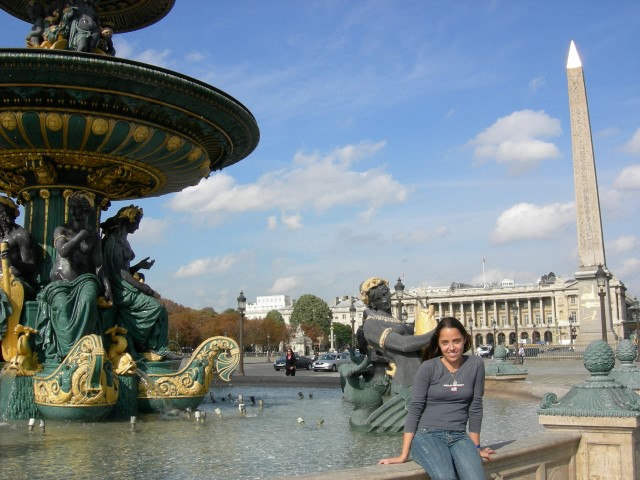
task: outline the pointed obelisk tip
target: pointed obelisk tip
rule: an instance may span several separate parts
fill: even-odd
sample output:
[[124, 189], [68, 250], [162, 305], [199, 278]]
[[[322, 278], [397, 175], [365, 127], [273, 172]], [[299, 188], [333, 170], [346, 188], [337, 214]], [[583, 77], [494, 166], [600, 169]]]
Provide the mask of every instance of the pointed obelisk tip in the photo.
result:
[[567, 64], [567, 69], [576, 68], [580, 68], [582, 65], [576, 49], [574, 41], [572, 39], [570, 46]]

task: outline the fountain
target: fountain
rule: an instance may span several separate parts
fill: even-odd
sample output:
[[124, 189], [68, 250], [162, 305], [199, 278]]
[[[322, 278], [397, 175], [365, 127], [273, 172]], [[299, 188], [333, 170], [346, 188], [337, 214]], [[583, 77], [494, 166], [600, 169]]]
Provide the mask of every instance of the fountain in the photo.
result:
[[[159, 336], [166, 335], [166, 314], [134, 266], [127, 281], [138, 289], [133, 293], [109, 292], [103, 277], [109, 265], [97, 261], [90, 272], [73, 272], [73, 262], [86, 264], [94, 246], [100, 248], [99, 229], [101, 212], [107, 211], [112, 202], [147, 198], [177, 192], [248, 156], [258, 144], [259, 132], [254, 116], [238, 101], [214, 87], [175, 72], [115, 57], [111, 35], [143, 28], [159, 20], [171, 10], [174, 0], [74, 0], [66, 2], [42, 0], [0, 0], [0, 9], [31, 24], [24, 49], [1, 49], [0, 56], [4, 73], [0, 82], [0, 191], [6, 195], [0, 201], [9, 218], [10, 233], [5, 232], [0, 307], [3, 358], [7, 361], [0, 385], [0, 405], [4, 418], [100, 419], [112, 415], [129, 417], [141, 412], [196, 408], [206, 395], [214, 375], [227, 382], [239, 359], [239, 348], [231, 338], [213, 337], [200, 344], [187, 363], [139, 348], [135, 321], [126, 326], [125, 308], [136, 309], [124, 296], [139, 295], [155, 306]], [[115, 216], [128, 222], [128, 234], [136, 229], [143, 211], [132, 205]], [[70, 346], [58, 339], [55, 324], [58, 318], [78, 337]], [[71, 234], [86, 231], [74, 245], [82, 255], [69, 261], [62, 252], [72, 244]], [[59, 317], [65, 303], [76, 302], [71, 318]], [[24, 211], [23, 228], [15, 224], [19, 204]], [[135, 267], [148, 269], [153, 262], [146, 259]]]

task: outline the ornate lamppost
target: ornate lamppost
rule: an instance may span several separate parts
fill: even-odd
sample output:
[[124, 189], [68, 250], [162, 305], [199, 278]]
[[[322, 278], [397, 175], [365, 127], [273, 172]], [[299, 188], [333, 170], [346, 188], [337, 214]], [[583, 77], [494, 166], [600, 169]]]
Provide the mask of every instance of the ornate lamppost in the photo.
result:
[[518, 324], [518, 308], [517, 303], [514, 303], [512, 307], [512, 313], [515, 331], [515, 359], [514, 364], [520, 364], [519, 349], [519, 345]]
[[270, 335], [271, 334], [267, 333], [267, 362], [271, 362], [270, 355]]
[[354, 304], [354, 298], [352, 295], [351, 300], [351, 304], [349, 310], [350, 319], [351, 327], [351, 348], [355, 350], [355, 324], [356, 308]]
[[335, 351], [334, 329], [333, 322], [333, 318], [331, 318], [330, 327], [330, 347], [331, 351]]
[[602, 264], [600, 264], [595, 274], [597, 284], [599, 291], [600, 303], [601, 329], [602, 340], [607, 343], [606, 319], [605, 304], [604, 300], [606, 295], [605, 289], [607, 277], [606, 273], [603, 268]]
[[497, 345], [497, 322], [494, 317], [493, 321], [492, 319], [493, 335], [493, 344], [494, 350]]
[[398, 317], [396, 317], [400, 320], [403, 320], [402, 304], [402, 300], [404, 293], [405, 286], [404, 285], [401, 281], [400, 277], [399, 277], [395, 286], [394, 287], [395, 293], [398, 300]]
[[636, 362], [640, 362], [640, 352], [639, 348], [640, 344], [640, 340], [639, 336], [640, 332], [640, 303], [635, 295], [631, 306], [628, 308], [629, 314], [630, 312], [632, 318], [635, 322], [634, 342], [636, 346], [637, 353]]
[[576, 316], [575, 312], [572, 312], [569, 318], [569, 322], [570, 344], [573, 349], [573, 345], [574, 339], [576, 335], [577, 329], [575, 325], [576, 320]]
[[474, 343], [475, 345], [473, 334], [473, 321], [472, 317], [469, 317], [468, 321], [469, 329], [469, 333], [471, 340], [471, 345], [472, 353], [475, 354], [474, 350], [475, 346]]
[[239, 329], [239, 344], [240, 354], [239, 369], [238, 374], [244, 376], [244, 364], [243, 359], [244, 355], [243, 334], [243, 329], [244, 315], [246, 308], [246, 298], [241, 290], [240, 294], [237, 298], [238, 310], [240, 314]]

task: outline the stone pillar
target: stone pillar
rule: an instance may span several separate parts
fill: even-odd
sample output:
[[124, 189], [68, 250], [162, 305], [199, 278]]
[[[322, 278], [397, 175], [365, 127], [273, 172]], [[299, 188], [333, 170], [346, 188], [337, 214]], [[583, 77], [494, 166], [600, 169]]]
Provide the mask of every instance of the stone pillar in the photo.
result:
[[610, 374], [615, 364], [614, 354], [610, 346], [602, 340], [596, 340], [589, 345], [584, 355], [584, 365], [592, 376], [584, 382], [575, 386], [560, 400], [551, 392], [544, 396], [539, 411], [539, 423], [549, 430], [562, 431], [577, 431], [583, 435], [576, 457], [576, 478], [595, 479], [637, 479], [640, 472], [640, 397], [632, 390], [613, 379]]

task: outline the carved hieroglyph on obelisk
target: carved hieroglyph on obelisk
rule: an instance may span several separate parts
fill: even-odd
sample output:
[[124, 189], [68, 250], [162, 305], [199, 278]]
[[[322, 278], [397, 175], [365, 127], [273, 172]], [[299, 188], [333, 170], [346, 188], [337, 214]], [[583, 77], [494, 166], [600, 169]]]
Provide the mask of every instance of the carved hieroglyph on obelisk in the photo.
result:
[[[576, 211], [579, 266], [576, 275], [578, 282], [580, 317], [580, 342], [588, 342], [602, 337], [602, 328], [600, 318], [600, 301], [599, 292], [595, 279], [595, 272], [601, 264], [606, 271], [605, 252], [593, 146], [583, 69], [573, 40], [570, 47], [567, 65], [567, 70], [572, 142]], [[610, 308], [606, 308], [606, 324], [609, 332], [611, 322]], [[610, 305], [607, 283], [606, 289], [606, 306]], [[614, 335], [607, 335], [611, 340]]]

